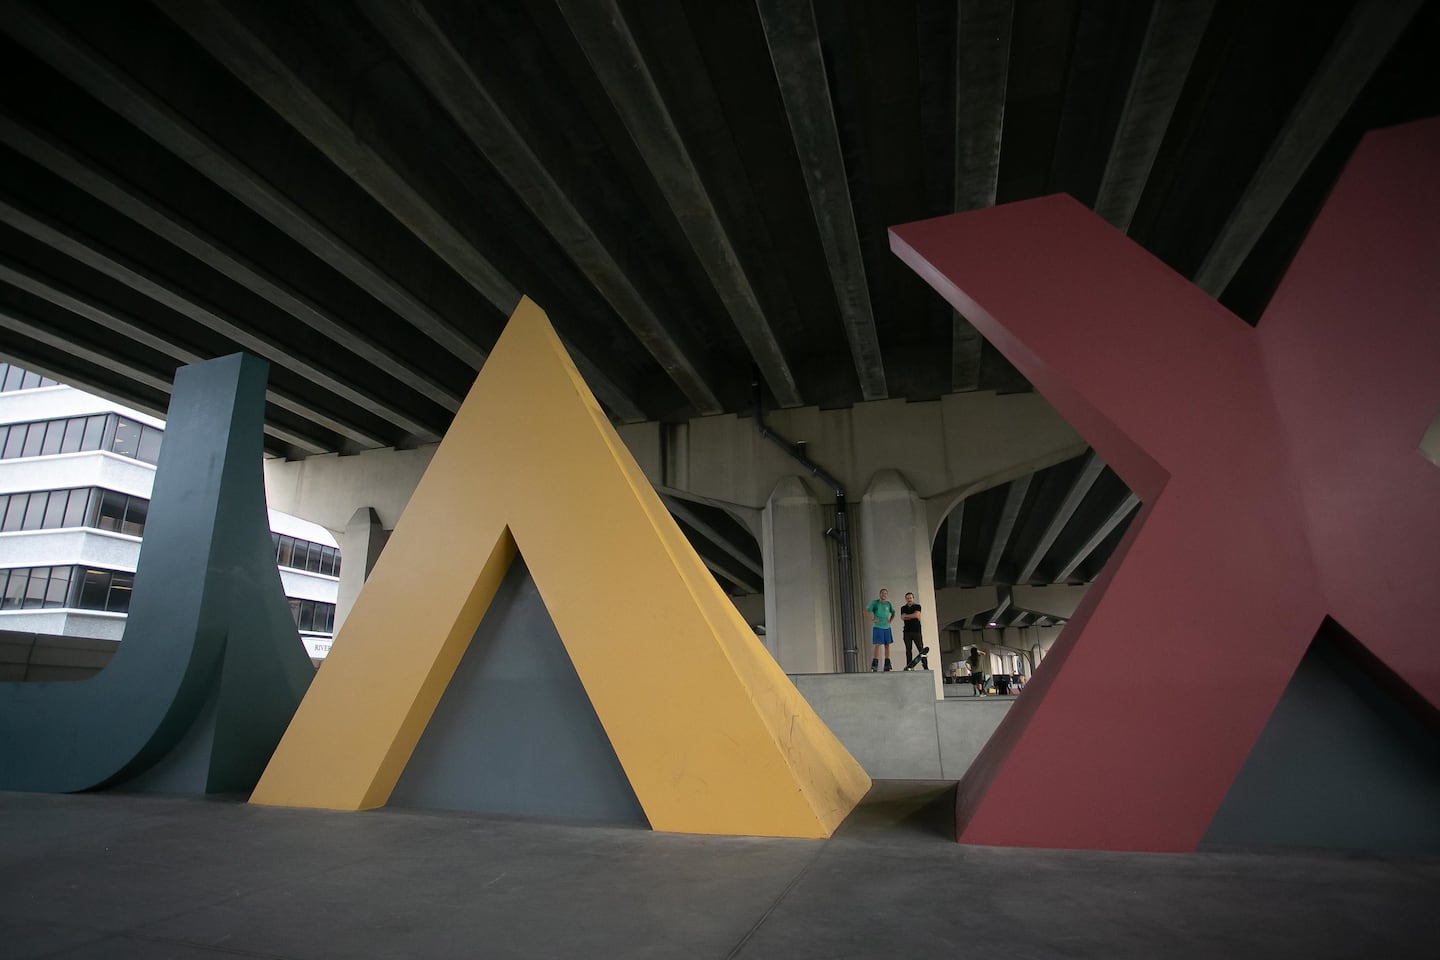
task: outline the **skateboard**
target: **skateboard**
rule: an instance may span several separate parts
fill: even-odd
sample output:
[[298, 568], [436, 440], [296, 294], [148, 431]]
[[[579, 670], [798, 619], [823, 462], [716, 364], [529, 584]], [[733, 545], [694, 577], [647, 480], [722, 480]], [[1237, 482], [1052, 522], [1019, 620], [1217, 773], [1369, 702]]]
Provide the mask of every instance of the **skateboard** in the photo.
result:
[[907, 663], [906, 670], [912, 670], [918, 662], [922, 665], [922, 669], [929, 670], [928, 659], [929, 647], [921, 647], [918, 653]]

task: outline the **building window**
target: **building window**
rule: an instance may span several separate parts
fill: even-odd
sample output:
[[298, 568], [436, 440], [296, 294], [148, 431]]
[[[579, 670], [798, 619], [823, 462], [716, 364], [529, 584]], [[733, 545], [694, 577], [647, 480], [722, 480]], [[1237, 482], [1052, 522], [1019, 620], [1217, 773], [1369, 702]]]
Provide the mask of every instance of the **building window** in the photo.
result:
[[79, 488], [66, 490], [40, 491], [0, 495], [0, 531], [54, 529], [85, 526], [142, 537], [148, 513], [148, 500], [99, 488]]
[[300, 631], [316, 633], [333, 633], [335, 605], [321, 601], [289, 597], [288, 602], [297, 627]]
[[336, 603], [326, 603], [322, 600], [302, 600], [298, 597], [289, 597], [289, 615], [295, 618], [295, 628], [303, 630], [308, 633], [336, 633]]
[[0, 569], [0, 610], [66, 607], [74, 568], [69, 566], [37, 567]]
[[54, 386], [58, 385], [57, 381], [7, 363], [0, 363], [0, 393]]
[[75, 578], [76, 584], [71, 605], [76, 608], [111, 612], [128, 613], [134, 578], [134, 573], [92, 568], [77, 568]]
[[340, 554], [338, 548], [315, 543], [294, 537], [271, 532], [275, 548], [277, 565], [298, 570], [338, 577], [340, 569]]
[[152, 464], [157, 464], [164, 431], [115, 414], [94, 415], [0, 426], [0, 459], [13, 459], [101, 449]]

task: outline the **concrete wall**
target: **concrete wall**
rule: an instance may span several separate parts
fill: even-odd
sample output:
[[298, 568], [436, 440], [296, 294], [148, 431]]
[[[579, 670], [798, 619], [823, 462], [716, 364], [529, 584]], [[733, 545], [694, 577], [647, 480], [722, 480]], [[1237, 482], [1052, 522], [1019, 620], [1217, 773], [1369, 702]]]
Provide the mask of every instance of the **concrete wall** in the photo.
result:
[[[807, 407], [766, 413], [766, 423], [789, 440], [806, 442], [808, 455], [842, 482], [856, 499], [879, 469], [899, 469], [923, 498], [941, 497], [931, 521], [931, 535], [953, 504], [979, 484], [979, 490], [1082, 453], [1087, 446], [1042, 396], [1033, 393], [1008, 395], [976, 392], [948, 395], [936, 401], [911, 403], [900, 400], [874, 401], [838, 411]], [[797, 463], [773, 443], [760, 437], [753, 418], [724, 415], [692, 420], [681, 429], [656, 423], [622, 425], [618, 432], [651, 481], [715, 500], [762, 508], [781, 478], [804, 473]], [[834, 499], [830, 488], [807, 474], [801, 478], [823, 503]], [[666, 463], [661, 464], [659, 433], [668, 430]]]
[[795, 686], [873, 779], [959, 779], [1010, 709], [1015, 697], [955, 698], [936, 701], [931, 676], [925, 673], [792, 675]]
[[[766, 423], [793, 441], [806, 441], [809, 455], [845, 484], [857, 500], [878, 469], [899, 469], [923, 499], [939, 498], [928, 506], [932, 534], [952, 506], [963, 496], [1080, 454], [1087, 446], [1044, 398], [1035, 393], [1006, 395], [978, 393], [952, 394], [933, 402], [877, 401], [842, 410], [799, 408], [768, 413]], [[753, 418], [724, 415], [696, 419], [679, 426], [652, 422], [618, 426], [617, 432], [652, 483], [709, 501], [761, 510], [782, 478], [805, 473], [795, 461], [758, 433]], [[392, 530], [435, 450], [434, 444], [409, 450], [375, 449], [351, 456], [321, 455], [298, 461], [268, 460], [265, 466], [267, 499], [271, 507], [320, 524], [339, 535], [357, 508], [374, 507], [384, 527]], [[800, 478], [822, 504], [833, 500], [833, 490], [806, 474]], [[662, 466], [660, 432], [669, 432]]]

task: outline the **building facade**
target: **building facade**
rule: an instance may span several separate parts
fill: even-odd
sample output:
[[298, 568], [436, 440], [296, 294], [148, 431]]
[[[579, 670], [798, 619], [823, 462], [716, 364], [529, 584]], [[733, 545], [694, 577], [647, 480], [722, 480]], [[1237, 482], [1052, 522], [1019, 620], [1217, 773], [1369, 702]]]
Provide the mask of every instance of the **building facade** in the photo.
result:
[[[8, 364], [0, 363], [0, 630], [116, 641], [123, 635], [164, 429], [163, 421]], [[282, 582], [302, 639], [313, 661], [323, 659], [330, 649], [341, 562], [336, 542], [322, 526], [272, 511], [270, 522]]]

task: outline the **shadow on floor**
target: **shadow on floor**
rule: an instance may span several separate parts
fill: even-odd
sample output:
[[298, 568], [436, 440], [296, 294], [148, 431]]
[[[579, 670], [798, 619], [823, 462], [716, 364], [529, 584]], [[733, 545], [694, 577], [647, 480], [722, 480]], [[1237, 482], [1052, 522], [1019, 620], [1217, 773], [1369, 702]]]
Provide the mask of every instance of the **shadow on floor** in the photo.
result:
[[955, 809], [957, 780], [875, 780], [870, 791], [834, 833], [836, 839], [900, 839], [955, 842]]

